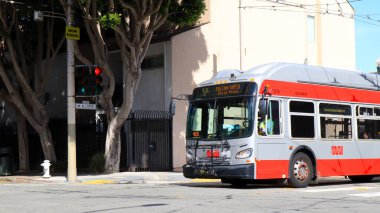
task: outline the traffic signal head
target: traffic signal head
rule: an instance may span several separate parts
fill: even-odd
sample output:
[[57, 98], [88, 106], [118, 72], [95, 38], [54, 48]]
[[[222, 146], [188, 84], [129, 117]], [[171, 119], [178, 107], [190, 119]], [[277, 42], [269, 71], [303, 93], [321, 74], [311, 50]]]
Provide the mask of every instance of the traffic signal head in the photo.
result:
[[102, 74], [103, 70], [101, 68], [97, 67], [96, 67], [94, 71], [95, 75], [98, 76]]
[[76, 68], [75, 75], [75, 82], [76, 94], [79, 95], [87, 95], [87, 94], [89, 91], [87, 83], [88, 81], [87, 77], [89, 74], [89, 72], [88, 67], [82, 67], [77, 69]]
[[99, 95], [103, 90], [102, 83], [103, 79], [101, 75], [103, 71], [100, 67], [86, 66], [82, 66], [84, 67], [77, 68], [75, 72], [75, 82], [76, 94], [79, 95], [86, 96], [90, 96]]
[[101, 75], [103, 72], [102, 68], [96, 67], [94, 71], [95, 75], [95, 91], [94, 91], [96, 95], [99, 95], [103, 90], [103, 88], [101, 84], [102, 84], [103, 79]]

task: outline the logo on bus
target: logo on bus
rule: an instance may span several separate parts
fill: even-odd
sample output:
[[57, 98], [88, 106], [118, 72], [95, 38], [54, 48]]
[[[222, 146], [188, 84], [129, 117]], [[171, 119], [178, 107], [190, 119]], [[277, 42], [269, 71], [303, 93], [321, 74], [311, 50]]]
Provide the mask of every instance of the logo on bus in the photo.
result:
[[343, 146], [332, 146], [331, 153], [333, 155], [343, 155], [344, 151], [343, 150]]

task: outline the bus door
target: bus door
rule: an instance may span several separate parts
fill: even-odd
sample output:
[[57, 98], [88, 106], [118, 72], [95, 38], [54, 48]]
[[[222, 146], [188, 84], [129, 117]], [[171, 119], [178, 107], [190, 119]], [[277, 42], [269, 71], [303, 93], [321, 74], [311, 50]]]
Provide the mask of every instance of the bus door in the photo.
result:
[[282, 102], [280, 99], [276, 99], [268, 98], [267, 111], [266, 115], [258, 116], [257, 121], [257, 136], [258, 134], [257, 144], [256, 163], [257, 161], [256, 172], [256, 179], [283, 178], [283, 174], [287, 174], [286, 173], [288, 167], [287, 163], [284, 162], [286, 154], [285, 143], [282, 136], [283, 130]]

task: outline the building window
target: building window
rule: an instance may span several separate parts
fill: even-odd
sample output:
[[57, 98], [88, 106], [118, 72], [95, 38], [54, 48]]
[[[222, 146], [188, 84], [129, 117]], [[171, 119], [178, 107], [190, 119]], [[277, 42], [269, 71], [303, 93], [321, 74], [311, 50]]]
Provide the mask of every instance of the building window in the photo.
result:
[[307, 35], [308, 43], [315, 43], [315, 17], [313, 16], [308, 15], [307, 18]]
[[352, 137], [351, 109], [350, 105], [333, 104], [327, 103], [321, 103], [319, 106], [320, 119], [321, 131], [321, 138], [328, 139], [351, 139]]
[[358, 139], [367, 140], [380, 139], [380, 108], [376, 107], [359, 107], [359, 105], [356, 109], [356, 114], [358, 117], [357, 121], [358, 135]]
[[290, 101], [289, 107], [290, 109], [291, 133], [291, 137], [296, 138], [314, 138], [315, 136], [314, 119], [314, 103], [312, 102], [296, 101]]
[[149, 56], [142, 61], [141, 68], [143, 70], [147, 70], [163, 68], [164, 66], [164, 55], [156, 55], [154, 56]]

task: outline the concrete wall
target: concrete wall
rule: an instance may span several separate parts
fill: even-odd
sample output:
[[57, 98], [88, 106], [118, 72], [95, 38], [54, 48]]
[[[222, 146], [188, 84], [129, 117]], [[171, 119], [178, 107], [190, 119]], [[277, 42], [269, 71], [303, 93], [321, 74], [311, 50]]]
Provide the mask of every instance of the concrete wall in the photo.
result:
[[[335, 15], [321, 15], [321, 29], [322, 61], [323, 66], [333, 67], [351, 70], [356, 70], [355, 47], [355, 30], [354, 21], [351, 17], [354, 12], [353, 8], [349, 4], [340, 4], [339, 6], [335, 4], [329, 6], [329, 10], [333, 13], [340, 13], [337, 11], [341, 10], [341, 16]], [[321, 0], [321, 4], [325, 4], [332, 1], [328, 0]]]
[[[222, 0], [210, 1], [210, 23], [176, 36], [172, 38], [172, 70], [173, 92], [174, 97], [184, 94], [191, 94], [194, 87], [205, 79], [209, 79], [219, 70], [229, 68], [239, 68], [239, 34], [237, 33], [239, 28], [238, 22], [239, 18], [238, 13], [238, 1]], [[176, 169], [180, 168], [185, 162], [185, 137], [186, 115], [188, 107], [187, 101], [177, 101], [176, 114], [173, 119], [173, 167]]]
[[[354, 11], [348, 3], [337, 4], [335, 0], [297, 0], [291, 1], [296, 5], [310, 5], [303, 8], [287, 6], [280, 4], [246, 0], [242, 0], [242, 26], [241, 30], [242, 36], [242, 42], [244, 50], [243, 59], [243, 70], [250, 68], [263, 63], [274, 62], [285, 62], [304, 63], [306, 58], [309, 64], [323, 66], [347, 69], [355, 69], [355, 43], [354, 20], [350, 18]], [[308, 15], [315, 18], [315, 42], [308, 41], [308, 24], [307, 19]], [[276, 12], [267, 8], [275, 6]]]
[[46, 93], [49, 93], [49, 99], [50, 99], [47, 103], [47, 110], [51, 119], [66, 119], [67, 117], [67, 78], [66, 54], [66, 53], [57, 56], [53, 66], [53, 68], [46, 86]]
[[[160, 68], [158, 69], [150, 69], [142, 71], [142, 77], [139, 84], [138, 89], [136, 92], [135, 101], [132, 110], [163, 110], [165, 105], [165, 83], [164, 68]], [[156, 44], [151, 44], [146, 56], [147, 58], [152, 56], [163, 55], [164, 53], [164, 43], [160, 43]]]
[[[304, 63], [306, 58], [309, 64], [348, 69], [355, 69], [354, 20], [347, 17], [354, 12], [348, 3], [340, 4], [343, 16], [331, 15], [321, 15], [315, 10], [324, 11], [327, 3], [330, 3], [330, 12], [337, 11], [338, 6], [335, 0], [294, 0], [297, 4], [313, 5], [313, 10], [294, 7], [280, 7], [275, 11], [267, 9], [272, 6], [282, 6], [275, 3], [268, 3], [261, 1], [241, 0], [241, 19], [239, 19], [239, 1], [223, 0], [210, 0], [208, 15], [210, 22], [197, 28], [178, 35], [172, 38], [172, 71], [173, 93], [174, 97], [184, 94], [191, 94], [194, 87], [201, 82], [212, 77], [217, 71], [228, 68], [240, 69], [240, 59], [243, 71], [259, 64], [274, 62], [287, 62]], [[177, 101], [177, 107], [173, 127], [173, 167], [179, 169], [185, 162], [185, 139], [186, 117], [188, 106], [187, 101]], [[315, 35], [315, 42], [308, 42], [308, 24], [307, 19], [308, 15], [314, 17], [315, 21], [314, 31]]]

